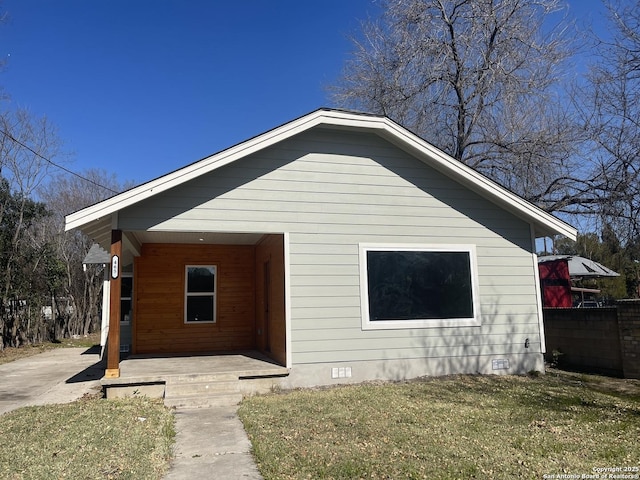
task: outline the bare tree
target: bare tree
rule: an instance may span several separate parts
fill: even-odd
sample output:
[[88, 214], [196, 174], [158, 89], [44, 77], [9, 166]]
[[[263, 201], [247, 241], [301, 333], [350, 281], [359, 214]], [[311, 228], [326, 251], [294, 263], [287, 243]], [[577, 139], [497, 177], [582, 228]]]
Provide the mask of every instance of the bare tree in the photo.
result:
[[586, 83], [580, 91], [581, 109], [589, 142], [589, 153], [597, 168], [591, 186], [593, 192], [604, 199], [598, 212], [603, 222], [612, 225], [623, 243], [637, 243], [640, 239], [640, 0], [623, 2], [617, 1], [608, 4], [611, 40], [598, 39], [597, 54], [589, 70]]
[[53, 166], [52, 160], [61, 154], [61, 142], [57, 134], [57, 130], [46, 117], [34, 118], [26, 109], [18, 109], [14, 111], [6, 111], [0, 115], [0, 172], [9, 182], [14, 190], [24, 197], [31, 198], [36, 190], [48, 176]]
[[[60, 175], [55, 177], [51, 174], [59, 165], [60, 143], [53, 128], [46, 119], [34, 119], [25, 110], [0, 114], [0, 347], [40, 341], [45, 337], [64, 337], [75, 334], [87, 334], [98, 320], [102, 279], [99, 265], [83, 269], [82, 261], [90, 247], [90, 240], [79, 232], [64, 232], [64, 215], [101, 200], [123, 189], [114, 177], [97, 170], [89, 171], [82, 175]], [[43, 307], [51, 308], [52, 318], [46, 321]]]
[[34, 191], [46, 177], [52, 164], [49, 160], [58, 154], [59, 143], [53, 127], [44, 119], [35, 119], [23, 110], [0, 113], [0, 319], [0, 349], [6, 344], [15, 344], [27, 341], [33, 324], [41, 321], [42, 299], [35, 284], [48, 277], [42, 269], [47, 267], [49, 258], [47, 254], [46, 239], [39, 244], [31, 234], [34, 227], [47, 213], [44, 205], [33, 200]]
[[355, 49], [337, 86], [332, 89], [334, 101], [341, 106], [387, 115], [453, 156], [550, 211], [561, 211], [583, 200], [580, 163], [573, 154], [578, 132], [568, 109], [562, 101], [562, 76], [573, 51], [570, 25], [564, 20], [562, 0], [385, 0], [382, 18], [362, 23], [362, 35], [354, 40]]
[[60, 175], [55, 177], [44, 187], [39, 190], [39, 194], [53, 215], [47, 218], [45, 228], [53, 243], [56, 256], [62, 260], [64, 267], [64, 277], [59, 294], [60, 300], [54, 305], [60, 335], [87, 334], [98, 324], [103, 274], [101, 265], [87, 265], [84, 269], [82, 262], [91, 246], [91, 240], [79, 231], [64, 232], [64, 216], [70, 213], [100, 201], [133, 185], [119, 182], [115, 176], [98, 169], [90, 169], [79, 175]]

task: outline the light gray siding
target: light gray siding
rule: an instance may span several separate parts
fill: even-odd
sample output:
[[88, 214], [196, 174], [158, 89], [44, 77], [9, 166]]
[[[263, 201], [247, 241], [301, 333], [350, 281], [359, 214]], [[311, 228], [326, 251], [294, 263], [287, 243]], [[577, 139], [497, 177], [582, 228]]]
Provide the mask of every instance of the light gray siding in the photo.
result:
[[[339, 133], [318, 128], [302, 134], [121, 211], [117, 220], [123, 230], [141, 230], [290, 233], [291, 343], [293, 364], [381, 361], [386, 359], [469, 358], [469, 365], [476, 365], [478, 355], [486, 359], [539, 353], [541, 348], [530, 229], [529, 225], [373, 134]], [[480, 327], [450, 327], [407, 330], [362, 331], [361, 323], [359, 262], [359, 243], [437, 244], [472, 244], [476, 246], [482, 323]], [[529, 350], [523, 346], [528, 337]]]

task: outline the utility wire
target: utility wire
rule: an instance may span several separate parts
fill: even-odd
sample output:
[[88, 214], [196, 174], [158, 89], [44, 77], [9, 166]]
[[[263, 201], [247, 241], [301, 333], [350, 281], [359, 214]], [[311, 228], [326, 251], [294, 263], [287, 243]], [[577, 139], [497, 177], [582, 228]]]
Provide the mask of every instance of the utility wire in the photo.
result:
[[120, 193], [95, 181], [85, 177], [71, 170], [56, 163], [42, 155], [27, 145], [23, 143], [4, 130], [0, 128], [0, 133], [1, 133], [11, 140], [29, 151], [38, 157], [44, 160], [50, 164], [66, 172], [94, 185], [109, 191], [110, 192], [116, 194]]

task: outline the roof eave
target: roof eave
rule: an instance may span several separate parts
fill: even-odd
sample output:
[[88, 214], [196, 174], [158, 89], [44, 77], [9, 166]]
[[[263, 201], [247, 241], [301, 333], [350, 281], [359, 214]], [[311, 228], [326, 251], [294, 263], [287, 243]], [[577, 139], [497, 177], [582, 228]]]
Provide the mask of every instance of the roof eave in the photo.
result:
[[516, 194], [501, 186], [465, 164], [455, 159], [389, 119], [385, 118], [393, 137], [387, 139], [398, 145], [397, 140], [404, 141], [413, 155], [426, 161], [440, 171], [449, 174], [453, 173], [459, 181], [476, 192], [487, 195], [503, 208], [532, 224], [537, 238], [555, 235], [563, 235], [575, 241], [578, 231], [573, 227], [560, 219], [550, 214]]
[[68, 231], [75, 228], [79, 228], [99, 218], [113, 213], [159, 193], [167, 190], [206, 173], [221, 167], [308, 129], [322, 122], [323, 110], [318, 110], [309, 114], [241, 143], [205, 158], [192, 164], [160, 177], [66, 216], [65, 221], [65, 230]]
[[321, 124], [334, 128], [343, 128], [374, 132], [425, 162], [459, 181], [479, 193], [489, 197], [496, 203], [532, 224], [537, 235], [544, 236], [559, 234], [575, 240], [577, 233], [576, 229], [495, 183], [483, 175], [451, 157], [422, 139], [386, 117], [327, 109], [320, 109], [175, 171], [69, 215], [65, 219], [65, 230], [69, 230], [85, 226], [131, 205], [270, 146]]

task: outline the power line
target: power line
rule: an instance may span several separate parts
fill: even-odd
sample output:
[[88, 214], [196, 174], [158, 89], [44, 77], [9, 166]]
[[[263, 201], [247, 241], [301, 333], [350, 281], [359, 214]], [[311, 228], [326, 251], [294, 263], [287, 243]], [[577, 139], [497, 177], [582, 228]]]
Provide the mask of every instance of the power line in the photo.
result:
[[56, 167], [87, 182], [116, 194], [120, 193], [95, 181], [85, 177], [67, 168], [62, 166], [47, 158], [30, 147], [20, 141], [4, 130], [0, 128], [0, 133], [1, 133], [11, 140], [16, 143], [43, 160]]

